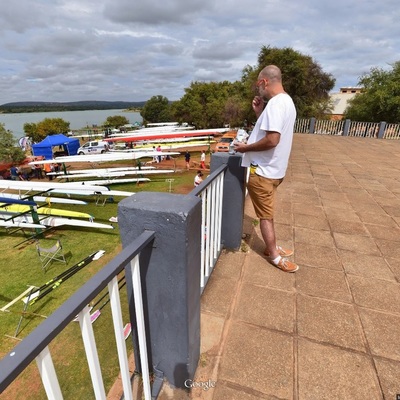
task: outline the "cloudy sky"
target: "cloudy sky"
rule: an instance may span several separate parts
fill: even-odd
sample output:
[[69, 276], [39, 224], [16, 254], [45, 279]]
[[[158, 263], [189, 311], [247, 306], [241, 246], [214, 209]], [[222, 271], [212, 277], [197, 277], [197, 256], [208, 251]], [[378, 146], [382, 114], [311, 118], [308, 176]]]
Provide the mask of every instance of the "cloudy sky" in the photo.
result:
[[368, 0], [302, 0], [96, 0], [18, 0], [2, 2], [0, 16], [0, 104], [17, 101], [47, 101], [116, 100], [137, 101], [146, 100], [155, 95], [164, 95], [170, 100], [178, 100], [192, 81], [234, 81], [240, 79], [242, 70], [247, 65], [256, 65], [261, 46], [290, 47], [311, 57], [336, 78], [335, 92], [342, 86], [356, 86], [360, 76], [374, 67], [390, 68], [390, 64], [400, 59], [400, 8], [397, 0], [372, 1]]

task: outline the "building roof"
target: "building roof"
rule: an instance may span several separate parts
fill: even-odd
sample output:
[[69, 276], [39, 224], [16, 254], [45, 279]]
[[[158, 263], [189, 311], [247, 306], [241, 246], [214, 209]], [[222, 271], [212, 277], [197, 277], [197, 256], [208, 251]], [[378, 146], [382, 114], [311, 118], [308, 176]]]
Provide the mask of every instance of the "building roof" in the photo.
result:
[[331, 94], [330, 99], [332, 100], [333, 106], [332, 115], [343, 115], [347, 107], [348, 101], [362, 91], [362, 88], [358, 87], [344, 87], [340, 88], [340, 92]]

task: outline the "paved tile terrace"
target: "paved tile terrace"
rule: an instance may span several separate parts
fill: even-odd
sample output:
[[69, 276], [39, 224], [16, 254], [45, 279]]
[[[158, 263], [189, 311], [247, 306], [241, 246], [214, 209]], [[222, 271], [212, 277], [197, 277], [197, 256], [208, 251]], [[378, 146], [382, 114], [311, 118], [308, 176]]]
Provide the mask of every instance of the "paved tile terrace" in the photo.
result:
[[251, 203], [246, 201], [244, 224], [244, 251], [232, 252], [224, 251], [202, 296], [201, 315], [201, 357], [195, 380], [202, 388], [195, 388], [189, 393], [164, 386], [158, 399], [253, 400], [258, 399], [361, 400], [380, 399], [395, 400], [400, 389], [400, 141], [315, 135], [295, 134], [288, 174], [278, 191], [277, 210], [275, 221], [279, 244], [295, 249], [293, 260], [301, 267], [295, 274], [284, 273], [268, 264], [262, 255], [264, 247]]

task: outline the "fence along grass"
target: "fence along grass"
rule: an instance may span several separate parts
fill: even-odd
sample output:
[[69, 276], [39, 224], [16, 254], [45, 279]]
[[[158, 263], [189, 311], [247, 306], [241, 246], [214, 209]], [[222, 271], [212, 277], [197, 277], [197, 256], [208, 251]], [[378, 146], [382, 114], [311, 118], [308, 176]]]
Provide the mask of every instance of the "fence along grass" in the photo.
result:
[[328, 135], [336, 135], [358, 137], [390, 139], [400, 139], [400, 124], [396, 124], [392, 123], [388, 124], [384, 122], [364, 122], [345, 120], [317, 120], [314, 118], [309, 119], [297, 119], [295, 125], [295, 133], [321, 134]]

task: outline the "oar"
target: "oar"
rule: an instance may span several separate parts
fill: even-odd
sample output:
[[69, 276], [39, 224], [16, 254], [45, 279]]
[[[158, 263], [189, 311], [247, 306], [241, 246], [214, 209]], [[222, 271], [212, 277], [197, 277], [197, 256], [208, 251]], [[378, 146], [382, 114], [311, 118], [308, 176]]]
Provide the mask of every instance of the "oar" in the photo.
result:
[[[61, 278], [53, 282], [52, 286], [49, 287], [39, 294], [39, 292], [34, 292], [38, 294], [38, 295], [31, 300], [27, 300], [31, 306], [32, 305], [39, 300], [58, 287], [64, 282], [95, 259], [97, 259], [103, 255], [105, 251], [100, 251], [90, 255], [76, 265], [77, 268], [74, 269], [69, 273], [65, 275]], [[98, 254], [101, 253], [100, 255]]]
[[[110, 302], [110, 298], [108, 298], [101, 306], [90, 315], [91, 319], [91, 323], [95, 322], [97, 319], [101, 314], [101, 310]], [[124, 280], [124, 282], [119, 286], [118, 287], [118, 290], [122, 290], [120, 289], [125, 286], [126, 283], [124, 275], [118, 282], [118, 285], [119, 285], [120, 282]], [[98, 304], [99, 304], [101, 300], [105, 298], [105, 297], [110, 294], [107, 291], [104, 295], [99, 298], [99, 300], [91, 307], [93, 308]]]
[[[51, 279], [45, 283], [41, 286], [34, 289], [31, 294], [23, 299], [24, 302], [29, 301], [38, 295], [36, 293], [41, 291], [45, 289], [51, 284], [63, 278], [70, 273], [76, 269], [81, 268], [80, 264], [82, 263], [80, 262], [76, 264], [55, 277]], [[88, 256], [89, 257], [101, 252], [105, 252], [101, 250]], [[102, 254], [97, 258], [95, 259], [99, 259]]]

